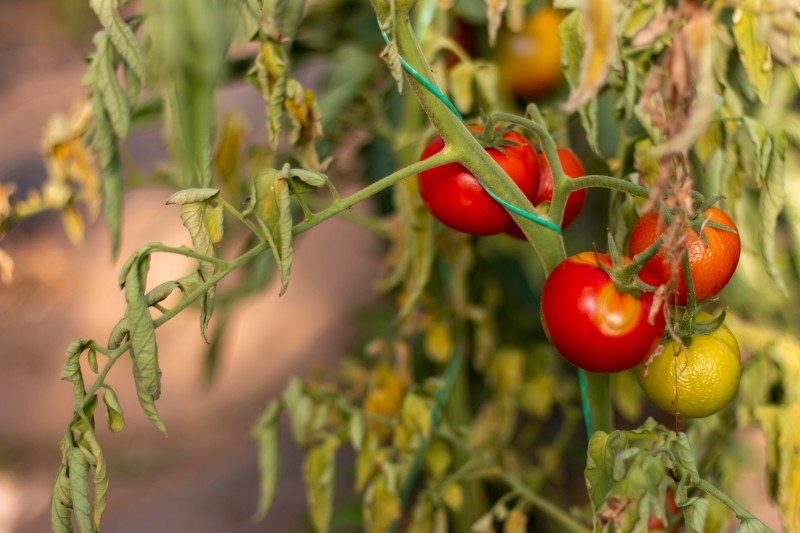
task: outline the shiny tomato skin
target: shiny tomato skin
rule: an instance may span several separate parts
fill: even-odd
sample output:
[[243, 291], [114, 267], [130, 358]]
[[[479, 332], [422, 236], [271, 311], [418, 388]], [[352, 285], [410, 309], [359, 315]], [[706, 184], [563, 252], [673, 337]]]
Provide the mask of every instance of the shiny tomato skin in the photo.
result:
[[[633, 368], [647, 357], [659, 343], [665, 326], [663, 313], [659, 310], [655, 315], [653, 324], [648, 324], [648, 318], [653, 302], [653, 293], [645, 293], [639, 298], [631, 294], [620, 293], [614, 285], [610, 277], [598, 264], [597, 258], [606, 266], [612, 265], [608, 255], [584, 252], [565, 259], [553, 270], [543, 286], [541, 301], [541, 317], [548, 338], [563, 357], [579, 368], [596, 373], [617, 372]], [[647, 283], [654, 282], [645, 274], [640, 277]]]
[[[540, 175], [539, 186], [535, 195], [529, 198], [534, 206], [551, 201], [553, 196], [554, 186], [553, 174], [546, 156], [543, 152], [538, 152], [537, 157]], [[576, 178], [585, 176], [585, 170], [581, 162], [572, 150], [564, 147], [557, 147], [557, 153], [565, 175], [570, 178]], [[580, 213], [586, 198], [586, 189], [580, 189], [569, 194], [565, 207], [561, 227], [566, 229]], [[526, 238], [519, 227], [515, 224], [506, 233], [511, 236], [520, 239]]]
[[[512, 219], [503, 206], [496, 202], [483, 188], [479, 181], [469, 170], [459, 163], [451, 163], [418, 174], [419, 191], [423, 201], [433, 216], [447, 226], [462, 232], [475, 235], [491, 235], [503, 232], [514, 224]], [[489, 154], [508, 175], [526, 196], [531, 197], [538, 191], [539, 179], [539, 171], [536, 161], [536, 153], [525, 138], [516, 132], [510, 131], [503, 135], [503, 138], [515, 144], [503, 145], [502, 151], [495, 148], [486, 148]], [[421, 159], [427, 159], [444, 148], [444, 140], [438, 136], [429, 142], [421, 155]], [[469, 126], [474, 131], [481, 131], [480, 126]]]

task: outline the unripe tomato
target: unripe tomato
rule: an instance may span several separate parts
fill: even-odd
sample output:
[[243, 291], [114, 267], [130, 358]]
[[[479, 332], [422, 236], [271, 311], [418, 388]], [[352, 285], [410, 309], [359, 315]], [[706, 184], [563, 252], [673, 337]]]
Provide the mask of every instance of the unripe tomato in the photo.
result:
[[[702, 237], [695, 229], [686, 228], [683, 233], [689, 257], [690, 269], [697, 302], [713, 297], [724, 288], [735, 272], [740, 256], [740, 240], [735, 223], [724, 211], [712, 206], [705, 210], [704, 217], [710, 221], [727, 227], [734, 231], [728, 231], [704, 225]], [[629, 245], [630, 256], [636, 255], [650, 246], [665, 232], [665, 225], [656, 212], [646, 214], [639, 219], [632, 230]], [[659, 285], [670, 280], [672, 265], [661, 251], [647, 263], [645, 268], [655, 274], [660, 281]], [[676, 292], [670, 300], [679, 305], [686, 305], [688, 297], [685, 279], [681, 269], [677, 284]]]
[[[587, 371], [603, 373], [623, 371], [634, 367], [645, 359], [659, 343], [665, 326], [664, 314], [659, 310], [655, 313], [653, 325], [647, 322], [653, 303], [653, 293], [644, 293], [640, 298], [633, 294], [621, 293], [613, 283], [608, 273], [601, 268], [600, 264], [610, 268], [611, 262], [609, 255], [584, 252], [565, 259], [553, 270], [543, 286], [541, 301], [541, 315], [546, 334], [561, 355], [576, 366]], [[648, 274], [639, 276], [646, 283], [653, 283]]]
[[564, 79], [561, 67], [561, 52], [560, 39], [558, 31], [559, 25], [564, 16], [562, 12], [546, 6], [534, 12], [526, 18], [523, 29], [518, 33], [509, 32], [502, 35], [498, 43], [498, 66], [502, 83], [513, 94], [524, 99], [531, 99], [541, 96], [557, 87]]
[[[423, 202], [434, 217], [446, 225], [461, 232], [476, 235], [490, 235], [503, 232], [514, 223], [507, 211], [486, 192], [476, 177], [465, 167], [458, 163], [451, 163], [427, 171], [421, 172], [418, 177], [419, 189]], [[518, 133], [509, 131], [501, 138], [511, 143], [502, 146], [502, 150], [495, 148], [485, 148], [490, 156], [495, 160], [526, 196], [531, 197], [536, 193], [539, 183], [539, 171], [536, 161], [536, 153], [526, 139]], [[444, 149], [444, 140], [438, 135], [426, 147], [420, 159], [426, 159]], [[481, 131], [481, 126], [469, 126], [472, 131]]]
[[[554, 180], [553, 173], [546, 156], [543, 152], [538, 152], [537, 157], [540, 174], [539, 185], [536, 195], [530, 199], [532, 204], [536, 206], [552, 200], [554, 189]], [[565, 207], [561, 225], [562, 229], [568, 227], [580, 213], [586, 197], [586, 189], [580, 189], [569, 194]], [[584, 167], [572, 150], [562, 147], [558, 147], [557, 152], [562, 168], [566, 176], [572, 178], [577, 178], [585, 175]], [[525, 235], [515, 223], [512, 228], [505, 232], [511, 236], [520, 239], [525, 239]]]

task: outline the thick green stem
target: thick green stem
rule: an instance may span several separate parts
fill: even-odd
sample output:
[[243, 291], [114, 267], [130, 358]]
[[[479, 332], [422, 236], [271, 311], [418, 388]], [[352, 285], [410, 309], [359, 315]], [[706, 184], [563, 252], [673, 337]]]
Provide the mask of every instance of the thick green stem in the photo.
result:
[[609, 374], [602, 374], [579, 370], [586, 385], [586, 391], [582, 391], [582, 395], [588, 407], [589, 415], [587, 422], [587, 431], [589, 437], [597, 431], [611, 432], [614, 428], [610, 389], [610, 378]]
[[[530, 201], [475, 139], [460, 118], [456, 116], [442, 100], [413, 78], [409, 76], [409, 82], [425, 112], [444, 140], [447, 148], [451, 149], [457, 156], [458, 161], [473, 173], [482, 184], [506, 202], [531, 213], [536, 212]], [[565, 256], [564, 244], [560, 234], [512, 212], [511, 214], [538, 254], [546, 271], [551, 271]], [[400, 54], [410, 66], [429, 80], [434, 79], [406, 17], [395, 21], [394, 33]], [[387, 4], [374, 0], [373, 5], [380, 18], [385, 19], [389, 16]]]

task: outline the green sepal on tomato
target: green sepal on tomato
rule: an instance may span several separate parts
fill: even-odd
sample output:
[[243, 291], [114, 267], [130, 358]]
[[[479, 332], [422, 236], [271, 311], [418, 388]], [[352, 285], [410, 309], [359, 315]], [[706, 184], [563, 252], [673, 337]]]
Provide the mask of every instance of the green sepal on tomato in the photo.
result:
[[[548, 160], [543, 152], [538, 152], [537, 159], [540, 175], [539, 186], [535, 195], [529, 198], [532, 204], [536, 206], [552, 201], [554, 189], [554, 177]], [[564, 147], [558, 147], [557, 152], [562, 168], [566, 176], [572, 179], [585, 176], [585, 170], [581, 162], [572, 150]], [[568, 227], [580, 213], [586, 198], [586, 189], [580, 189], [570, 193], [566, 203], [561, 224], [562, 229]], [[525, 235], [515, 222], [505, 233], [518, 239], [525, 239]]]
[[[546, 280], [542, 290], [540, 313], [546, 334], [553, 345], [564, 358], [581, 369], [598, 373], [620, 372], [634, 367], [646, 359], [660, 342], [665, 326], [664, 315], [660, 308], [653, 313], [653, 324], [648, 321], [654, 304], [652, 292], [621, 292], [615, 285], [606, 269], [613, 268], [610, 255], [582, 252], [559, 263]], [[642, 271], [639, 275], [639, 280], [651, 285], [657, 280], [650, 274]]]
[[[488, 194], [473, 173], [459, 163], [451, 163], [422, 172], [418, 176], [419, 191], [425, 205], [435, 218], [450, 228], [473, 235], [493, 235], [503, 232], [515, 223], [504, 207]], [[536, 162], [536, 153], [525, 137], [515, 131], [506, 131], [496, 140], [495, 145], [484, 147], [489, 154], [528, 198], [534, 197], [539, 186], [539, 168]], [[446, 146], [441, 136], [436, 136], [426, 146], [421, 156], [422, 161], [441, 151]], [[482, 132], [482, 126], [472, 125], [470, 129], [475, 132]]]

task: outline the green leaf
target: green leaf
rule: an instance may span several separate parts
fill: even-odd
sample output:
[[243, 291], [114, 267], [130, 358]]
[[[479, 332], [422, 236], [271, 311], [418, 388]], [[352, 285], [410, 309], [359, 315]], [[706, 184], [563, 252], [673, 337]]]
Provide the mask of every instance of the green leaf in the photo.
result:
[[709, 504], [708, 500], [701, 498], [694, 498], [690, 506], [683, 507], [686, 524], [689, 531], [703, 532], [705, 530], [705, 526], [708, 514]]
[[106, 384], [104, 387], [103, 400], [105, 407], [110, 430], [113, 432], [119, 432], [124, 428], [125, 422], [124, 414], [120, 403], [116, 394], [110, 386]]
[[735, 529], [735, 533], [772, 533], [772, 530], [767, 527], [760, 521], [756, 519], [749, 518], [741, 522]]
[[92, 477], [94, 492], [94, 503], [92, 511], [92, 522], [96, 531], [100, 531], [100, 522], [107, 503], [108, 481], [106, 462], [101, 448], [93, 431], [90, 430], [83, 433], [81, 439], [81, 445], [84, 450], [88, 451], [93, 459], [90, 463], [93, 467], [92, 473]]
[[294, 439], [301, 446], [309, 445], [310, 427], [313, 411], [313, 404], [310, 398], [306, 394], [302, 382], [296, 377], [292, 377], [283, 395], [283, 401], [289, 416], [290, 425]]
[[761, 14], [744, 9], [738, 8], [734, 11], [733, 20], [733, 33], [740, 59], [752, 86], [762, 103], [767, 103], [772, 82], [772, 60], [768, 40], [767, 29], [760, 23]]
[[73, 504], [74, 515], [78, 528], [81, 533], [90, 533], [95, 531], [91, 515], [89, 479], [89, 462], [83, 452], [78, 448], [71, 448], [67, 456], [68, 466], [68, 471], [70, 492]]
[[279, 266], [281, 277], [281, 284], [280, 295], [284, 293], [288, 285], [293, 255], [292, 242], [292, 230], [293, 222], [290, 207], [290, 192], [288, 184], [281, 172], [275, 169], [266, 169], [257, 175], [253, 181], [252, 195], [254, 204], [254, 213], [264, 230], [276, 262]]
[[759, 246], [766, 270], [770, 277], [784, 294], [788, 294], [788, 290], [784, 282], [776, 262], [775, 246], [776, 242], [776, 230], [778, 223], [778, 218], [786, 203], [786, 192], [784, 186], [784, 167], [787, 142], [784, 135], [775, 135], [768, 169], [759, 198], [759, 212], [760, 230], [758, 234]]
[[80, 365], [80, 356], [83, 352], [85, 348], [91, 341], [74, 340], [69, 346], [66, 351], [66, 362], [61, 374], [61, 379], [69, 382], [73, 384], [73, 394], [76, 405], [80, 404], [83, 400], [85, 396], [84, 382]]
[[127, 314], [116, 324], [109, 336], [108, 345], [108, 349], [114, 350], [122, 344], [129, 335], [127, 316]]
[[338, 437], [330, 434], [322, 443], [310, 449], [307, 455], [304, 467], [304, 476], [306, 483], [306, 490], [311, 519], [314, 529], [319, 533], [325, 533], [329, 530], [332, 508], [335, 468], [335, 456], [340, 443]]
[[96, 34], [95, 43], [97, 50], [94, 60], [96, 64], [97, 82], [95, 89], [99, 91], [106, 111], [110, 120], [115, 136], [119, 138], [125, 138], [130, 128], [130, 108], [125, 92], [120, 84], [117, 74], [117, 68], [113, 50], [110, 43], [106, 32], [101, 31]]
[[373, 54], [356, 45], [343, 45], [336, 50], [331, 62], [331, 69], [328, 74], [324, 89], [321, 93], [319, 103], [323, 130], [328, 131], [342, 114], [349, 110], [356, 100], [372, 82], [376, 72], [376, 64]]
[[183, 205], [195, 203], [202, 203], [217, 197], [219, 193], [219, 189], [211, 188], [191, 188], [175, 192], [170, 196], [166, 202], [167, 205]]
[[149, 312], [143, 292], [143, 288], [149, 268], [149, 255], [139, 256], [133, 267], [128, 269], [124, 285], [126, 300], [128, 306], [127, 313], [133, 372], [138, 399], [143, 410], [153, 424], [166, 435], [166, 429], [156, 410], [154, 401], [160, 396], [161, 388], [161, 372], [158, 362], [158, 351], [155, 335], [155, 327]]
[[123, 59], [130, 69], [140, 81], [146, 80], [146, 73], [142, 53], [138, 45], [134, 34], [131, 28], [116, 14], [112, 17], [112, 23], [106, 28], [108, 32], [109, 37], [117, 52]]
[[72, 533], [73, 529], [71, 517], [73, 505], [70, 484], [70, 480], [68, 476], [68, 468], [66, 464], [62, 464], [57, 474], [51, 494], [51, 528], [54, 533]]
[[[111, 239], [112, 258], [116, 258], [118, 254], [121, 240], [122, 213], [123, 207], [122, 195], [123, 188], [117, 141], [111, 128], [101, 95], [98, 91], [94, 91], [91, 97], [93, 120], [92, 125], [86, 134], [87, 142], [98, 155], [102, 181], [102, 187], [104, 207], [104, 217], [108, 226]], [[93, 71], [91, 65], [89, 71]]]
[[[167, 204], [181, 204], [181, 218], [191, 237], [194, 249], [198, 252], [210, 257], [216, 257], [216, 250], [215, 245], [221, 242], [223, 234], [223, 206], [213, 202], [218, 193], [218, 189], [202, 188], [184, 190], [174, 194], [168, 199]], [[201, 301], [201, 333], [208, 342], [207, 330], [210, 319], [213, 313], [215, 296], [215, 287], [211, 286], [206, 292]], [[198, 271], [203, 282], [212, 278], [217, 271], [217, 267], [212, 263], [200, 260]]]
[[348, 423], [348, 433], [351, 446], [357, 451], [360, 451], [365, 438], [366, 430], [366, 426], [364, 416], [358, 412], [354, 412], [350, 417]]
[[278, 421], [278, 415], [281, 407], [279, 401], [275, 400], [270, 403], [264, 412], [254, 430], [253, 434], [257, 441], [260, 477], [259, 486], [260, 494], [258, 507], [255, 518], [257, 520], [263, 519], [269, 511], [274, 501], [280, 468]]
[[614, 459], [613, 452], [608, 446], [609, 435], [601, 430], [593, 434], [589, 442], [587, 453], [587, 461], [585, 471], [586, 484], [595, 512], [602, 507], [606, 497], [610, 490], [611, 484], [611, 475]]

